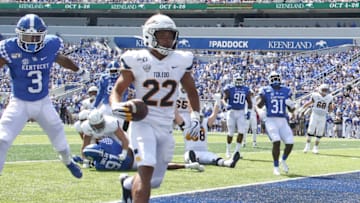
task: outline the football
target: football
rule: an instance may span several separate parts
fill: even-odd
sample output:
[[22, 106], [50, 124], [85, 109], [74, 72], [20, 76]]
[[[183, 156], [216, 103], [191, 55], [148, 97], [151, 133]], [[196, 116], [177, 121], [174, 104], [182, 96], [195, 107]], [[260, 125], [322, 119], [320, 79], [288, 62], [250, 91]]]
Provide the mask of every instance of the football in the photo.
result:
[[127, 100], [126, 104], [131, 110], [131, 121], [139, 121], [145, 118], [148, 113], [148, 108], [144, 101], [140, 99], [132, 99], [128, 101]]

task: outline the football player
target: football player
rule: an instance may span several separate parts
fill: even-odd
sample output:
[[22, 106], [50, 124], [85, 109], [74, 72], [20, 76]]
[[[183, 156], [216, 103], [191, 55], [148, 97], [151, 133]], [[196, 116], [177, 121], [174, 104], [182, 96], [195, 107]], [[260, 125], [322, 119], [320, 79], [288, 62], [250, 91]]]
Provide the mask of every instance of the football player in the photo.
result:
[[[119, 157], [122, 151], [122, 145], [114, 139], [109, 137], [105, 137], [94, 144], [91, 144], [85, 147], [83, 151], [85, 158], [92, 161], [92, 163], [96, 170], [103, 171], [113, 171], [111, 170], [123, 171], [136, 170], [137, 168], [136, 162], [134, 160], [134, 153], [130, 147], [125, 159], [121, 160]], [[183, 169], [187, 168], [194, 169], [200, 172], [204, 171], [204, 167], [197, 162], [192, 163], [184, 164], [173, 163], [169, 163], [168, 170]], [[79, 162], [83, 161], [82, 159], [77, 161]]]
[[83, 135], [83, 130], [81, 129], [81, 125], [86, 119], [87, 121], [87, 118], [90, 112], [90, 110], [86, 109], [81, 111], [80, 111], [78, 115], [79, 120], [74, 123], [74, 127], [76, 131], [80, 136], [81, 140], [83, 140], [84, 134]]
[[134, 202], [148, 202], [150, 198], [151, 188], [156, 188], [161, 186], [168, 164], [172, 159], [174, 148], [173, 128], [174, 112], [176, 107], [177, 91], [179, 81], [187, 93], [192, 108], [191, 119], [191, 136], [198, 136], [200, 128], [199, 122], [200, 118], [199, 110], [200, 110], [199, 98], [192, 75], [191, 76], [194, 56], [191, 52], [176, 50], [179, 33], [173, 20], [168, 16], [161, 14], [155, 14], [146, 21], [143, 27], [143, 37], [144, 45], [149, 49], [135, 50], [131, 50], [124, 53], [121, 57], [122, 67], [121, 74], [116, 83], [111, 95], [111, 102], [113, 113], [124, 107], [120, 103], [123, 92], [133, 83], [135, 87], [136, 94], [136, 98], [142, 99], [148, 106], [149, 111], [147, 116], [142, 121], [131, 121], [129, 128], [130, 142], [133, 147], [138, 167], [138, 172], [132, 177], [123, 177], [121, 182], [123, 189], [123, 202], [128, 202], [133, 197]]
[[312, 105], [311, 111], [312, 110], [309, 121], [309, 125], [307, 130], [306, 143], [304, 150], [304, 154], [310, 150], [311, 140], [312, 137], [316, 137], [315, 140], [315, 144], [313, 148], [312, 152], [316, 154], [318, 153], [318, 147], [320, 142], [320, 138], [324, 135], [325, 131], [327, 114], [333, 110], [332, 101], [333, 97], [330, 93], [329, 85], [325, 84], [319, 85], [319, 87], [317, 92], [312, 93], [311, 100], [304, 104], [302, 108], [298, 111], [301, 112], [311, 105]]
[[[122, 150], [119, 156], [119, 160], [124, 160], [127, 154], [129, 146], [129, 141], [121, 127], [119, 127], [119, 121], [115, 118], [111, 116], [105, 115], [102, 114], [99, 109], [95, 109], [90, 112], [86, 121], [81, 124], [81, 128], [83, 131], [83, 142], [81, 150], [83, 152], [84, 148], [90, 144], [93, 144], [104, 137], [111, 137], [122, 145]], [[88, 169], [89, 165], [89, 162], [84, 162], [83, 167]], [[85, 158], [85, 154], [82, 154], [82, 157]]]
[[[242, 144], [244, 134], [245, 134], [247, 120], [249, 120], [251, 115], [252, 103], [249, 87], [244, 85], [244, 80], [240, 73], [236, 73], [233, 77], [233, 84], [229, 85], [224, 88], [224, 101], [227, 105], [227, 125], [228, 131], [226, 149], [226, 157], [229, 158], [230, 156], [230, 150], [233, 137], [236, 129], [238, 134], [237, 137], [237, 141], [234, 153], [240, 152], [241, 142]], [[247, 112], [245, 115], [245, 105], [247, 101]]]
[[94, 107], [95, 99], [98, 92], [98, 88], [95, 86], [90, 86], [88, 90], [87, 89], [88, 97], [89, 98], [84, 99], [81, 103], [81, 110], [88, 109], [88, 110], [92, 110]]
[[280, 145], [282, 140], [285, 144], [285, 148], [282, 157], [281, 161], [282, 167], [285, 173], [288, 173], [289, 169], [286, 161], [290, 154], [292, 150], [294, 142], [293, 134], [288, 122], [288, 118], [287, 109], [292, 113], [295, 109], [295, 102], [291, 100], [292, 93], [290, 88], [286, 87], [281, 84], [281, 76], [276, 72], [271, 72], [268, 79], [269, 81], [269, 85], [263, 87], [260, 91], [257, 106], [260, 109], [265, 106], [266, 110], [265, 127], [268, 135], [273, 145], [272, 148], [272, 153], [274, 169], [273, 171], [274, 175], [280, 175], [279, 165], [280, 149]]
[[[106, 115], [112, 115], [112, 111], [110, 106], [109, 103], [109, 97], [115, 83], [120, 73], [120, 67], [119, 63], [115, 61], [112, 61], [107, 65], [106, 70], [106, 74], [101, 75], [101, 77], [99, 83], [99, 91], [97, 95], [94, 103], [94, 107], [97, 108], [100, 106], [99, 111]], [[101, 106], [99, 105], [102, 104]]]
[[21, 131], [29, 119], [35, 119], [47, 134], [54, 148], [60, 155], [62, 161], [76, 178], [81, 178], [82, 174], [81, 170], [72, 160], [70, 149], [65, 136], [64, 125], [52, 103], [49, 94], [49, 87], [50, 73], [54, 62], [58, 63], [60, 66], [78, 73], [83, 80], [88, 80], [90, 75], [86, 70], [80, 68], [69, 58], [61, 53], [64, 47], [63, 42], [59, 37], [52, 35], [47, 35], [47, 26], [41, 17], [35, 14], [28, 14], [20, 18], [15, 29], [17, 37], [10, 38], [0, 41], [0, 67], [6, 65], [9, 69], [12, 80], [12, 96], [8, 105], [0, 121], [0, 174], [3, 168], [7, 152], [14, 140]]
[[214, 109], [212, 113], [209, 117], [205, 118], [204, 119], [203, 114], [200, 118], [200, 132], [199, 136], [195, 137], [189, 135], [189, 129], [185, 126], [189, 126], [177, 110], [175, 116], [175, 122], [180, 126], [184, 126], [183, 131], [184, 136], [185, 150], [184, 157], [185, 163], [199, 162], [200, 164], [221, 166], [233, 168], [237, 165], [236, 164], [240, 158], [240, 152], [235, 152], [232, 158], [228, 160], [226, 160], [214, 153], [208, 150], [208, 129], [212, 129], [211, 128], [220, 110], [220, 106], [219, 105], [221, 101], [221, 95], [215, 95], [214, 97], [216, 101], [215, 104]]
[[[254, 108], [249, 109], [247, 108], [249, 112], [250, 109], [250, 115], [248, 114], [246, 113], [247, 117], [249, 115], [250, 117], [250, 118], [246, 120], [245, 136], [243, 137], [242, 146], [245, 147], [246, 145], [246, 139], [249, 129], [251, 129], [252, 135], [252, 142], [253, 140], [252, 146], [255, 147], [257, 146], [257, 128], [258, 130], [257, 115], [256, 108], [252, 107]], [[256, 99], [255, 94], [253, 90], [250, 91], [250, 96], [252, 101], [252, 105], [256, 103]], [[247, 106], [247, 103], [246, 104]]]

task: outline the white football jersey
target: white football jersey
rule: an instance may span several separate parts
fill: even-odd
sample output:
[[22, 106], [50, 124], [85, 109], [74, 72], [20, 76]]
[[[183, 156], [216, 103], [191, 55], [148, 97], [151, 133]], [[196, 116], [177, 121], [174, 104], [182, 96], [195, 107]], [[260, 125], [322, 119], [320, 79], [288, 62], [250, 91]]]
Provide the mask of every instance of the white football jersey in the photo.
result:
[[184, 132], [185, 136], [184, 137], [185, 151], [193, 150], [198, 151], [208, 151], [208, 142], [207, 138], [208, 132], [208, 127], [207, 122], [208, 124], [208, 119], [206, 118], [205, 117], [201, 123], [200, 131], [200, 135], [199, 136], [195, 138], [190, 136], [190, 135], [186, 129]]
[[90, 110], [94, 108], [95, 99], [93, 99], [92, 103], [91, 100], [90, 102], [91, 98], [86, 98], [88, 99], [84, 99], [81, 103], [82, 104], [81, 106], [81, 110], [85, 110], [86, 109]]
[[176, 100], [177, 109], [179, 113], [190, 113], [190, 105], [187, 94], [184, 89], [180, 86], [179, 87], [177, 101]]
[[317, 92], [313, 92], [311, 96], [314, 103], [313, 102], [312, 112], [317, 113], [315, 114], [323, 115], [325, 116], [328, 112], [329, 105], [332, 103], [333, 97], [333, 96], [329, 94], [324, 97], [319, 93]]
[[180, 51], [176, 50], [161, 60], [159, 60], [150, 53], [146, 48], [142, 50], [133, 50], [125, 52], [121, 57], [122, 65], [122, 69], [131, 71], [135, 79], [133, 83], [136, 93], [136, 98], [142, 99], [148, 106], [149, 111], [147, 117], [142, 121], [163, 125], [172, 125], [174, 117], [176, 101], [178, 94], [178, 83], [182, 78], [186, 71], [192, 71], [193, 55], [191, 52]]
[[113, 117], [105, 115], [104, 114], [105, 125], [104, 129], [100, 132], [98, 132], [94, 131], [90, 125], [88, 120], [84, 121], [81, 125], [81, 127], [85, 135], [90, 136], [94, 139], [98, 139], [104, 137], [111, 137], [119, 141], [119, 139], [115, 136], [114, 132], [119, 128], [119, 124], [117, 119]]
[[81, 121], [77, 120], [79, 121], [77, 121], [74, 123], [74, 127], [76, 131], [76, 132], [80, 133], [84, 132], [83, 131], [81, 127]]

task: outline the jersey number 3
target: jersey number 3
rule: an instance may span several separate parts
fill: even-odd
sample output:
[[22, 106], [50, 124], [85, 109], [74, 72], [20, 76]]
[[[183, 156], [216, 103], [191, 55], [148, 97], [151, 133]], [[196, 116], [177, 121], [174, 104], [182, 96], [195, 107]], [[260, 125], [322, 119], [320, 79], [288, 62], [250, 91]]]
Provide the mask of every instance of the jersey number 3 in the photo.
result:
[[[151, 90], [143, 96], [143, 101], [148, 105], [154, 106], [158, 106], [158, 102], [160, 102], [160, 107], [168, 107], [173, 105], [174, 101], [170, 100], [176, 89], [177, 83], [176, 81], [172, 80], [168, 80], [164, 81], [161, 85], [157, 80], [152, 79], [148, 80], [147, 80], [143, 83], [144, 87], [148, 88]], [[164, 88], [169, 89], [168, 93], [163, 97], [157, 100], [153, 98], [152, 97], [161, 89], [159, 88]]]

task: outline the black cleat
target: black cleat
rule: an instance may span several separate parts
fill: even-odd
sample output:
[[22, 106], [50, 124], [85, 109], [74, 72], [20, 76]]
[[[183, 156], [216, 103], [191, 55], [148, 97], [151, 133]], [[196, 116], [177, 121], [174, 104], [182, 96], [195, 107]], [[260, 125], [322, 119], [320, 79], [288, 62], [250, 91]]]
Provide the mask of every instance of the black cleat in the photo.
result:
[[132, 203], [132, 199], [131, 190], [125, 188], [124, 186], [124, 182], [129, 176], [127, 174], [123, 174], [118, 178], [120, 178], [120, 182], [122, 189], [122, 203]]
[[240, 154], [238, 151], [234, 153], [232, 159], [232, 163], [230, 164], [230, 168], [234, 168], [239, 160], [240, 158]]
[[194, 151], [193, 150], [189, 150], [189, 159], [191, 162], [192, 163], [197, 162], [196, 155]]

